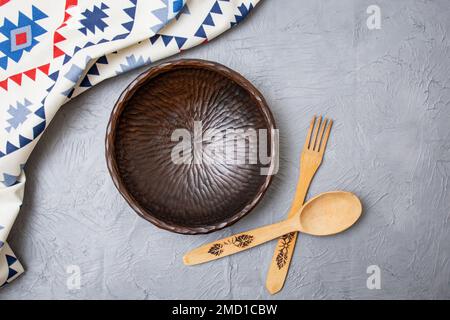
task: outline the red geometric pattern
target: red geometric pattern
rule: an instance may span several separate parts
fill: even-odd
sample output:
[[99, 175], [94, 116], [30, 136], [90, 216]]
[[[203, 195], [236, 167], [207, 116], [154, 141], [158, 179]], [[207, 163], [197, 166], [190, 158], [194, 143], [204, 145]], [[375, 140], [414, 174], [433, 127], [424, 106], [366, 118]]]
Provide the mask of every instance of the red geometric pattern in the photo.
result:
[[67, 39], [59, 33], [58, 30], [66, 26], [66, 21], [71, 18], [71, 15], [66, 11], [70, 8], [77, 5], [78, 4], [78, 0], [66, 0], [64, 17], [62, 22], [59, 26], [55, 31], [53, 37], [53, 57], [56, 58], [65, 55], [66, 53], [58, 47], [55, 45]]
[[27, 76], [31, 80], [35, 81], [36, 77], [36, 71], [38, 70], [48, 76], [49, 74], [50, 64], [48, 63], [35, 68], [33, 68], [24, 72], [13, 75], [1, 81], [0, 82], [0, 88], [3, 88], [6, 92], [8, 89], [8, 81], [12, 81], [16, 83], [17, 85], [21, 85], [22, 81], [23, 75]]
[[18, 46], [27, 43], [28, 39], [26, 31], [21, 33], [15, 35], [15, 45]]

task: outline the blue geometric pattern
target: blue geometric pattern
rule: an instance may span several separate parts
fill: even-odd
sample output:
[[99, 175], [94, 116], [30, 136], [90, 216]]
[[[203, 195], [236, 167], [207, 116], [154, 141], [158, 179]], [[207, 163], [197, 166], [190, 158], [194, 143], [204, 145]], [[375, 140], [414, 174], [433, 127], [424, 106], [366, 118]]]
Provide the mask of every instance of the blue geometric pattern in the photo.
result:
[[[0, 181], [3, 184], [8, 187], [15, 185], [18, 182], [20, 175], [21, 174], [17, 175], [13, 174], [3, 173], [3, 180]], [[22, 164], [18, 167], [20, 168], [20, 172], [22, 171], [25, 165], [26, 164]], [[0, 225], [0, 232], [4, 227]]]
[[219, 1], [230, 1], [228, 0], [218, 0], [216, 1], [215, 1], [208, 13], [194, 35], [201, 38], [207, 39], [207, 37], [206, 32], [204, 27], [207, 26], [215, 26], [214, 20], [213, 19], [212, 14], [215, 14], [222, 15], [223, 13], [219, 4]]
[[16, 184], [18, 176], [12, 175], [6, 174], [8, 173], [3, 173], [3, 181], [1, 181], [6, 187], [13, 186], [15, 184]]
[[0, 280], [4, 280], [0, 282], [0, 287], [2, 287], [9, 283], [13, 280], [19, 275], [23, 272], [23, 268], [9, 247], [5, 242], [0, 241], [0, 264], [5, 266], [1, 269], [6, 271], [6, 273], [0, 275]]
[[245, 4], [240, 5], [238, 8], [240, 12], [240, 15], [235, 15], [235, 22], [231, 22], [231, 27], [233, 27], [239, 23], [246, 18], [246, 17], [251, 11], [254, 7], [253, 4], [250, 4], [248, 8], [247, 7]]
[[173, 3], [173, 12], [175, 15], [182, 10], [184, 2], [183, 0], [174, 0]]
[[[87, 88], [92, 86], [92, 85], [89, 79], [89, 76], [99, 76], [100, 74], [98, 67], [98, 64], [108, 64], [108, 62], [106, 56], [101, 56], [103, 57], [98, 58], [94, 64], [90, 67], [82, 81], [80, 83], [80, 87]], [[74, 91], [73, 89], [70, 93], [65, 95], [69, 97], [70, 98], [71, 97]]]
[[84, 27], [78, 30], [87, 36], [87, 29], [93, 34], [95, 34], [96, 27], [103, 32], [108, 25], [102, 20], [108, 17], [104, 10], [109, 9], [109, 8], [106, 4], [102, 3], [100, 7], [94, 6], [93, 10], [86, 9], [82, 14], [85, 18], [80, 20], [80, 22]]
[[[137, 0], [128, 0], [132, 5], [123, 9], [123, 12], [131, 19], [121, 24], [121, 25], [125, 30], [125, 32], [115, 35], [112, 39], [104, 38], [97, 39], [95, 42], [89, 41], [81, 45], [75, 46], [72, 53], [74, 54], [83, 49], [91, 47], [96, 45], [113, 41], [125, 39], [131, 32], [135, 23], [135, 19]], [[86, 9], [83, 14], [86, 18], [79, 21], [85, 26], [79, 30], [86, 35], [88, 30], [94, 34], [95, 34], [96, 27], [103, 32], [108, 27], [107, 23], [102, 20], [109, 16], [102, 10], [110, 9], [106, 4], [102, 3], [99, 9], [96, 5], [92, 11]], [[63, 94], [70, 98], [73, 93], [73, 90], [68, 90]], [[63, 64], [67, 63], [73, 58], [66, 54]], [[82, 80], [83, 87], [89, 87], [88, 80]]]
[[122, 25], [127, 31], [126, 33], [120, 34], [114, 37], [113, 40], [118, 40], [123, 39], [127, 37], [131, 31], [134, 25], [136, 12], [137, 0], [129, 0], [132, 4], [132, 6], [124, 9], [122, 10], [130, 17], [130, 21], [128, 21], [124, 23], [122, 23]]
[[49, 17], [35, 6], [32, 6], [32, 17], [30, 18], [23, 13], [19, 12], [17, 25], [5, 17], [3, 24], [0, 28], [0, 32], [8, 39], [0, 43], [0, 51], [5, 55], [0, 58], [0, 68], [5, 69], [8, 67], [8, 58], [18, 63], [24, 52], [30, 52], [32, 48], [36, 46], [39, 42], [36, 38], [42, 35], [47, 31], [36, 22]]
[[160, 22], [155, 25], [151, 27], [151, 30], [156, 33], [170, 20], [177, 17], [181, 12], [183, 10], [184, 0], [160, 0], [164, 5], [164, 6], [155, 10], [151, 12], [154, 16], [158, 18]]
[[31, 112], [31, 111], [27, 108], [33, 104], [26, 99], [25, 98], [24, 103], [16, 102], [16, 107], [10, 105], [8, 110], [7, 112], [13, 117], [7, 120], [7, 122], [11, 125], [5, 129], [9, 132], [13, 127], [15, 129], [20, 125], [26, 121], [27, 117]]
[[74, 64], [73, 64], [70, 69], [64, 76], [67, 79], [74, 83], [76, 83], [79, 79], [81, 75], [82, 75], [84, 70], [76, 65]]
[[164, 46], [166, 47], [170, 44], [173, 39], [175, 39], [177, 45], [180, 51], [187, 40], [187, 38], [183, 37], [172, 36], [166, 35], [162, 35], [156, 34], [156, 35], [152, 37], [149, 39], [152, 44], [155, 44], [158, 39], [162, 39]]
[[188, 4], [185, 4], [178, 14], [177, 13], [176, 19], [178, 20], [182, 14], [190, 15], [191, 14], [189, 9]]
[[8, 267], [9, 267], [7, 280], [12, 279], [10, 278], [14, 277], [17, 273], [18, 272], [11, 267], [17, 260], [17, 258], [13, 256], [9, 255], [4, 256], [6, 257]]
[[117, 75], [134, 69], [144, 65], [144, 64], [148, 64], [152, 62], [149, 59], [145, 60], [141, 55], [137, 60], [134, 54], [131, 55], [126, 57], [126, 63], [124, 64], [120, 64], [120, 66], [121, 70], [117, 71], [116, 72]]
[[168, 20], [169, 18], [169, 13], [168, 0], [160, 0], [164, 3], [164, 7], [156, 9], [157, 10], [152, 11], [152, 14], [158, 18], [160, 22], [157, 24], [151, 27], [151, 30], [156, 33], [157, 32], [163, 27]]

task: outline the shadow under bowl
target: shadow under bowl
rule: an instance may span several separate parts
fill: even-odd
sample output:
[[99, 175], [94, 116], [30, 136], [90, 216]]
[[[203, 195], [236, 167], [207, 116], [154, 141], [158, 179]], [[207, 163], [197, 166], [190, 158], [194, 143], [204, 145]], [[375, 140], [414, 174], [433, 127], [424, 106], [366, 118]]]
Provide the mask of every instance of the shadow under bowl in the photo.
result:
[[[200, 60], [178, 60], [156, 66], [141, 75], [129, 85], [119, 98], [112, 112], [106, 133], [106, 150], [107, 166], [115, 185], [129, 204], [139, 215], [161, 228], [183, 234], [208, 233], [225, 227], [237, 221], [252, 210], [263, 196], [271, 181], [275, 164], [274, 119], [261, 93], [241, 75], [219, 64]], [[257, 151], [261, 152], [262, 136], [267, 140], [266, 162], [258, 156], [256, 162], [249, 159], [253, 154], [247, 143], [245, 148], [235, 147], [235, 155], [241, 155], [234, 163], [220, 153], [204, 152], [208, 149], [217, 151], [219, 144], [223, 146], [233, 145], [237, 136], [244, 134], [245, 141], [249, 142], [249, 133], [261, 134], [260, 128], [268, 131], [258, 138]], [[192, 148], [186, 150], [187, 141]], [[248, 158], [242, 162], [242, 156]]]

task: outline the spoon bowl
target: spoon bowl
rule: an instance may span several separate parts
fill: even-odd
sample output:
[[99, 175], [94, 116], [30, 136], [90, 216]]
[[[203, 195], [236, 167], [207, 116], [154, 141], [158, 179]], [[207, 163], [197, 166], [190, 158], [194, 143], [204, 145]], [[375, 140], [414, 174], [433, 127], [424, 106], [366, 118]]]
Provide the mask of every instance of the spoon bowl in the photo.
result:
[[339, 191], [333, 191], [331, 192], [323, 193], [309, 200], [295, 216], [300, 222], [299, 230], [304, 233], [316, 236], [322, 236], [331, 235], [342, 232], [352, 226], [359, 218], [362, 212], [362, 205], [359, 199], [353, 194], [349, 192]]

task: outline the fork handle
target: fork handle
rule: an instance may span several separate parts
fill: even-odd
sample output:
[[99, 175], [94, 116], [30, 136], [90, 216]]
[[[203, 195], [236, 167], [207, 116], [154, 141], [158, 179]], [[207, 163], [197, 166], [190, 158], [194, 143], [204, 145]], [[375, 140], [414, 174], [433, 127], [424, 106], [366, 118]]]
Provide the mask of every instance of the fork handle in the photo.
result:
[[[266, 288], [270, 294], [274, 294], [280, 291], [283, 287], [286, 279], [298, 236], [298, 232], [293, 232], [283, 236], [279, 239], [267, 274], [266, 283]], [[296, 191], [291, 208], [288, 214], [288, 218], [292, 217], [302, 206], [311, 182], [317, 170], [305, 170], [306, 164], [302, 154], [301, 168]]]
[[[296, 192], [288, 217], [294, 215], [302, 206], [310, 184], [314, 176], [321, 164], [333, 121], [326, 118], [322, 124], [322, 116], [316, 122], [316, 116], [314, 116], [311, 122], [305, 143], [301, 154], [300, 167], [300, 174], [298, 180]], [[289, 234], [279, 239], [267, 276], [266, 283], [266, 287], [271, 294], [273, 294], [281, 290], [284, 284], [292, 257], [297, 237], [297, 232]]]
[[282, 236], [298, 229], [299, 225], [299, 219], [295, 217], [275, 224], [265, 226], [245, 232], [240, 233], [229, 237], [206, 244], [187, 253], [183, 258], [184, 264], [187, 265], [194, 265], [215, 260], [236, 253], [252, 248], [266, 242]]

